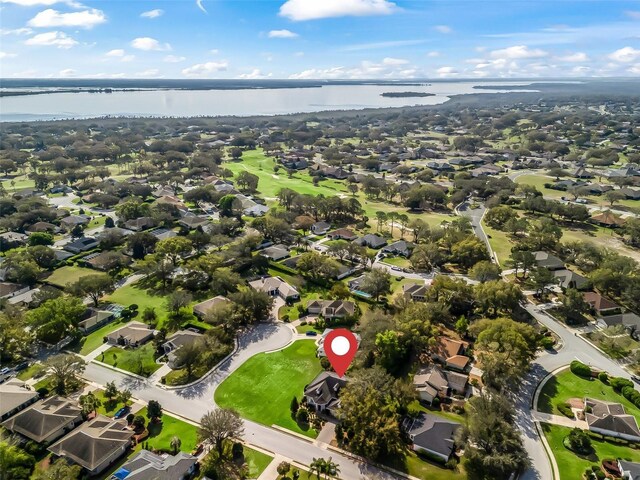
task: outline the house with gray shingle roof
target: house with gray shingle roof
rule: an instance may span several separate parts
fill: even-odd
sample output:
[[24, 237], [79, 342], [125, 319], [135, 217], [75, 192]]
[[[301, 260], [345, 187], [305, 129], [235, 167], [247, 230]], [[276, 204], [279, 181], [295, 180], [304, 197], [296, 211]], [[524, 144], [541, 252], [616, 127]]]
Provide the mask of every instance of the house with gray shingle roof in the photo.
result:
[[589, 430], [603, 435], [610, 436], [636, 442], [640, 442], [640, 431], [634, 416], [626, 413], [623, 405], [615, 402], [608, 402], [590, 398], [585, 398], [585, 417]]
[[412, 449], [417, 452], [424, 452], [435, 456], [441, 459], [445, 462], [448, 461], [455, 451], [455, 443], [454, 439], [456, 431], [462, 426], [460, 424], [442, 418], [438, 416], [422, 412], [415, 418], [406, 418], [403, 422], [403, 429], [407, 434], [412, 443]]
[[0, 385], [0, 422], [17, 413], [38, 400], [39, 395], [22, 381], [16, 378], [13, 378], [1, 384]]
[[304, 398], [309, 406], [319, 412], [326, 412], [334, 415], [340, 405], [339, 394], [340, 390], [347, 384], [347, 379], [343, 377], [339, 377], [336, 373], [326, 371], [321, 373], [309, 384], [304, 388]]
[[5, 428], [13, 432], [21, 435], [38, 443], [48, 443], [56, 440], [82, 422], [82, 412], [80, 407], [70, 400], [59, 396], [54, 396], [37, 402], [2, 423]]
[[196, 468], [197, 458], [185, 452], [180, 452], [175, 455], [159, 455], [143, 449], [124, 464], [115, 472], [111, 478], [113, 480], [181, 480], [190, 478]]

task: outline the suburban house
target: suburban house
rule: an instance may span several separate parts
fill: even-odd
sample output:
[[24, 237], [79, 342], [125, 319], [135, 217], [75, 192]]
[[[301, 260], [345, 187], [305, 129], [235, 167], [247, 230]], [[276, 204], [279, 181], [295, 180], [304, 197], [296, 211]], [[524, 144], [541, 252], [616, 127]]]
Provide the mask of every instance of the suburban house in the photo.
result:
[[[319, 358], [326, 357], [324, 346], [324, 342], [327, 336], [330, 332], [335, 329], [328, 328], [324, 330], [317, 343], [318, 345], [317, 353], [316, 354]], [[358, 346], [359, 346], [361, 342], [361, 338], [358, 333], [354, 333]]]
[[158, 228], [151, 231], [149, 232], [160, 241], [160, 240], [164, 240], [170, 238], [176, 237], [177, 233], [175, 231], [165, 228]]
[[322, 235], [326, 234], [331, 227], [330, 223], [325, 222], [321, 221], [314, 223], [311, 227], [311, 231], [316, 235]]
[[368, 247], [374, 249], [380, 249], [388, 243], [384, 238], [374, 234], [367, 234], [362, 237], [358, 238], [355, 242], [361, 246]]
[[210, 219], [208, 217], [191, 214], [187, 214], [177, 221], [179, 225], [189, 230], [194, 230], [199, 227], [203, 227], [210, 223]]
[[95, 309], [96, 308], [88, 308], [83, 315], [83, 319], [78, 323], [78, 327], [81, 332], [86, 335], [94, 331], [115, 319], [115, 314], [111, 311]]
[[398, 256], [409, 257], [414, 247], [413, 243], [402, 240], [394, 242], [393, 243], [382, 248], [382, 252]]
[[632, 337], [636, 337], [636, 333], [640, 328], [640, 316], [630, 312], [628, 313], [604, 316], [597, 319], [597, 325], [603, 328], [619, 325], [623, 325], [630, 333]]
[[440, 459], [444, 462], [448, 461], [455, 451], [455, 443], [454, 439], [456, 432], [460, 427], [460, 424], [447, 420], [435, 415], [422, 412], [415, 418], [406, 418], [403, 422], [402, 426], [412, 443], [412, 449], [417, 452], [423, 452], [434, 456]]
[[348, 281], [348, 287], [352, 292], [357, 291], [359, 291], [364, 280], [365, 276], [364, 274]]
[[414, 377], [413, 383], [418, 393], [420, 400], [425, 402], [430, 403], [437, 397], [444, 398], [452, 396], [453, 394], [464, 395], [466, 391], [468, 376], [458, 373], [444, 370], [434, 365], [423, 371], [418, 373]]
[[255, 290], [264, 292], [272, 296], [278, 296], [286, 301], [294, 301], [299, 299], [299, 293], [297, 289], [289, 284], [279, 277], [268, 277], [270, 276], [249, 282], [249, 285]]
[[425, 284], [413, 283], [408, 283], [402, 286], [404, 296], [414, 301], [425, 301], [429, 286]]
[[131, 258], [118, 252], [110, 251], [104, 251], [102, 252], [93, 253], [81, 259], [79, 262], [91, 268], [101, 271], [107, 271], [119, 266], [127, 265], [131, 263]]
[[282, 244], [278, 244], [276, 245], [270, 246], [262, 250], [259, 254], [273, 261], [278, 261], [289, 257], [290, 253], [288, 247]]
[[242, 194], [235, 195], [233, 202], [233, 208], [241, 211], [246, 215], [250, 216], [257, 217], [261, 216], [267, 213], [268, 207], [264, 205], [259, 204], [252, 199]]
[[88, 251], [92, 249], [97, 248], [99, 244], [98, 240], [92, 237], [81, 237], [64, 245], [63, 248], [69, 252], [76, 254]]
[[60, 220], [61, 227], [68, 231], [69, 231], [78, 225], [86, 225], [90, 222], [90, 218], [85, 215], [70, 215], [66, 217]]
[[24, 382], [16, 378], [12, 378], [0, 385], [0, 421], [3, 421], [32, 404], [39, 399], [38, 393], [33, 390]]
[[609, 299], [595, 292], [587, 292], [583, 294], [584, 300], [590, 307], [592, 311], [599, 314], [613, 311], [617, 310], [621, 307]]
[[352, 241], [358, 238], [356, 234], [352, 230], [345, 228], [341, 228], [336, 230], [332, 231], [327, 234], [327, 237], [332, 240], [340, 240]]
[[107, 343], [124, 347], [136, 347], [141, 345], [152, 339], [154, 335], [154, 331], [147, 325], [141, 322], [130, 322], [130, 323], [121, 328], [110, 333], [105, 338]]
[[464, 354], [468, 347], [468, 343], [442, 336], [441, 335], [431, 350], [431, 356], [433, 360], [445, 365], [447, 367], [456, 370], [462, 371], [466, 368], [471, 359]]
[[640, 431], [634, 416], [626, 413], [624, 406], [618, 403], [603, 401], [589, 398], [585, 398], [585, 417], [589, 430], [603, 435], [610, 436], [636, 442], [640, 442]]
[[335, 414], [340, 405], [339, 394], [340, 390], [347, 384], [346, 378], [341, 378], [334, 372], [329, 372], [325, 371], [320, 373], [312, 382], [305, 387], [304, 392], [304, 399], [309, 406], [318, 412], [325, 412], [335, 416]]
[[585, 277], [565, 268], [553, 271], [553, 274], [556, 284], [565, 289], [570, 288], [581, 289], [585, 288], [589, 286], [589, 280]]
[[164, 351], [167, 356], [167, 364], [173, 369], [180, 368], [180, 363], [178, 360], [175, 352], [180, 348], [186, 345], [192, 345], [203, 340], [203, 335], [197, 332], [190, 330], [179, 330], [170, 336], [162, 346]]
[[222, 296], [217, 296], [199, 303], [193, 306], [193, 312], [197, 317], [201, 319], [205, 317], [208, 313], [218, 305], [225, 304], [230, 301], [226, 297]]
[[25, 245], [28, 239], [28, 236], [24, 234], [10, 231], [0, 234], [0, 251], [4, 251], [8, 249], [15, 248]]
[[179, 452], [175, 455], [164, 454], [160, 455], [143, 449], [121, 466], [111, 477], [112, 480], [185, 480], [191, 477], [196, 470], [197, 458], [185, 452]]
[[28, 234], [39, 232], [56, 233], [60, 232], [60, 228], [53, 224], [48, 222], [44, 222], [40, 221], [42, 222], [37, 222], [31, 225], [24, 230]]
[[92, 420], [84, 424], [49, 447], [48, 450], [57, 456], [63, 457], [72, 463], [80, 465], [91, 475], [97, 475], [103, 471], [129, 449], [134, 432], [127, 428], [127, 420], [114, 420], [99, 414]]
[[591, 216], [589, 220], [590, 222], [603, 227], [614, 228], [620, 227], [625, 224], [625, 220], [608, 210]]
[[635, 462], [631, 462], [618, 459], [618, 466], [621, 476], [625, 480], [640, 480], [640, 463]]
[[307, 310], [309, 314], [318, 315], [322, 315], [325, 319], [342, 318], [355, 314], [355, 304], [352, 302], [340, 300], [310, 300], [307, 305]]
[[155, 226], [155, 220], [150, 217], [139, 217], [139, 218], [127, 220], [124, 224], [124, 227], [135, 232], [139, 232], [151, 228]]
[[37, 402], [26, 408], [2, 423], [5, 428], [13, 432], [21, 435], [37, 443], [49, 443], [61, 437], [82, 422], [82, 412], [80, 407], [70, 400], [59, 396], [53, 396]]
[[535, 258], [536, 264], [538, 268], [546, 268], [550, 270], [557, 270], [564, 269], [564, 262], [559, 258], [554, 255], [544, 251], [537, 251], [533, 253]]
[[9, 282], [0, 282], [0, 299], [6, 299], [14, 297], [18, 295], [25, 293], [30, 290], [30, 287], [16, 284]]

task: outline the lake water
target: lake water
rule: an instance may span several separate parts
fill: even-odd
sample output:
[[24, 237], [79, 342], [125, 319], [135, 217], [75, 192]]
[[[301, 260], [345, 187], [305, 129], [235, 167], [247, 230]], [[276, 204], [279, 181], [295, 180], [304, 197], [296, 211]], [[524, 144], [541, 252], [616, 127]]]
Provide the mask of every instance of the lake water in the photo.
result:
[[[443, 103], [453, 95], [475, 93], [501, 93], [501, 90], [472, 89], [483, 82], [436, 82], [430, 85], [412, 86], [368, 85], [330, 85], [314, 88], [244, 89], [232, 90], [154, 90], [105, 93], [57, 93], [0, 98], [0, 121], [21, 121], [100, 117], [104, 116], [153, 117], [185, 117], [235, 115], [240, 116], [273, 115], [332, 110], [354, 110], [358, 109], [420, 105], [431, 105]], [[381, 97], [382, 92], [404, 92], [405, 91], [434, 93], [428, 97], [398, 98]], [[526, 82], [500, 82], [492, 81], [484, 84], [500, 86], [521, 86], [524, 88], [510, 91], [528, 91]]]

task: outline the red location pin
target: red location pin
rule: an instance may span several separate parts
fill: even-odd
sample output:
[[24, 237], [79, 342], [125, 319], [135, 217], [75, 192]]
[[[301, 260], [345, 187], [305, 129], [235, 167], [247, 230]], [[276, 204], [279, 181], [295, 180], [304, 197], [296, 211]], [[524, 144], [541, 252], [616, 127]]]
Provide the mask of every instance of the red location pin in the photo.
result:
[[342, 378], [349, 367], [354, 358], [358, 348], [358, 341], [355, 335], [350, 331], [344, 328], [341, 328], [330, 331], [326, 336], [324, 342], [324, 350], [327, 357], [336, 373]]

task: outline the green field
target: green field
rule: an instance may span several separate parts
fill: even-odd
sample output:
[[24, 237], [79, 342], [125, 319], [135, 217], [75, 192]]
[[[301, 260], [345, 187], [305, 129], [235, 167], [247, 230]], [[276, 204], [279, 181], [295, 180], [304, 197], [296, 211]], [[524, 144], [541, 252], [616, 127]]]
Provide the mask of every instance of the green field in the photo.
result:
[[85, 276], [94, 275], [98, 273], [94, 270], [87, 268], [75, 266], [64, 266], [54, 271], [46, 280], [46, 282], [57, 287], [64, 288], [71, 284], [75, 283], [76, 281]]
[[155, 308], [158, 321], [158, 328], [162, 327], [162, 323], [167, 320], [166, 300], [166, 296], [158, 295], [152, 295], [146, 290], [134, 284], [130, 284], [116, 290], [105, 298], [106, 301], [116, 303], [126, 307], [132, 304], [138, 305], [138, 310], [141, 314], [147, 307]]
[[604, 441], [596, 435], [591, 436], [594, 452], [588, 456], [579, 456], [566, 448], [563, 444], [564, 438], [568, 435], [571, 430], [570, 428], [542, 423], [541, 426], [558, 465], [560, 476], [560, 480], [571, 479], [581, 479], [585, 470], [595, 464], [599, 464], [605, 459], [622, 459], [636, 462], [640, 461], [640, 451], [636, 449], [628, 447], [621, 443], [617, 444], [608, 441]]
[[[125, 406], [122, 402], [119, 402], [115, 399], [107, 399], [104, 395], [104, 390], [99, 389], [92, 392], [95, 397], [101, 401], [102, 405], [97, 409], [97, 413], [101, 414], [106, 416], [113, 417], [117, 411], [121, 408]], [[131, 400], [126, 404], [131, 405]]]
[[87, 355], [104, 343], [104, 337], [125, 324], [117, 320], [117, 319], [107, 324], [95, 331], [85, 337], [81, 338], [78, 343], [78, 347], [75, 349], [82, 355]]
[[[154, 355], [155, 349], [152, 342], [147, 344], [135, 349], [124, 349], [117, 347], [112, 347], [104, 352], [103, 356], [99, 356], [95, 359], [118, 368], [143, 376], [149, 376], [162, 366], [154, 361]], [[141, 368], [138, 359], [138, 354], [142, 363]]]
[[234, 408], [245, 418], [267, 425], [275, 424], [310, 437], [314, 437], [318, 434], [313, 429], [303, 429], [291, 418], [290, 405], [293, 396], [301, 397], [305, 386], [321, 372], [319, 360], [315, 357], [316, 347], [314, 340], [301, 340], [278, 352], [258, 354], [248, 360], [219, 386], [215, 393], [215, 401], [221, 408]]
[[483, 221], [482, 226], [487, 236], [492, 249], [498, 258], [498, 263], [504, 268], [506, 262], [511, 256], [511, 249], [513, 245], [507, 233], [490, 227]]
[[[173, 452], [170, 444], [172, 437], [177, 436], [181, 441], [181, 445], [180, 450], [189, 453], [193, 451], [198, 443], [197, 435], [198, 427], [165, 413], [161, 416], [161, 422], [149, 424], [147, 416], [147, 408], [145, 407], [135, 415], [142, 415], [147, 423], [147, 428], [149, 432], [149, 436], [143, 441], [149, 444], [150, 449], [158, 449]], [[143, 444], [138, 444], [135, 450], [140, 450]]]
[[557, 404], [566, 402], [569, 398], [583, 398], [588, 397], [622, 404], [628, 414], [634, 415], [640, 423], [640, 410], [621, 395], [617, 394], [610, 386], [603, 383], [597, 379], [586, 379], [573, 374], [570, 370], [566, 370], [550, 378], [543, 387], [538, 400], [537, 409], [542, 412], [562, 415], [557, 408]]
[[246, 446], [244, 446], [243, 449], [244, 458], [249, 470], [248, 479], [257, 479], [267, 467], [273, 459], [271, 456]]
[[39, 363], [34, 363], [26, 369], [21, 371], [16, 377], [21, 380], [27, 380], [32, 378], [39, 373], [44, 371], [45, 368], [43, 364]]

